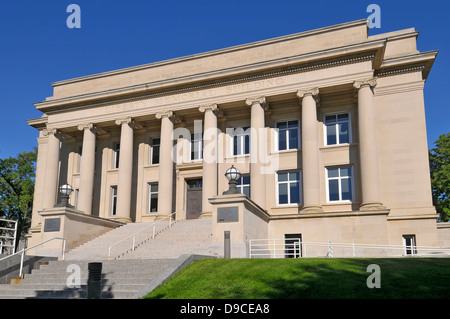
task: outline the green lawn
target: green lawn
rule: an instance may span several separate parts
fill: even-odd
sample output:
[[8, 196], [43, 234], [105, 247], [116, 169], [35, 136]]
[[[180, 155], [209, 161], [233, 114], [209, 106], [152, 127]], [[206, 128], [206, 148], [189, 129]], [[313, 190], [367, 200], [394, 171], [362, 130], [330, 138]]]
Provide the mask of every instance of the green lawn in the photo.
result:
[[[174, 299], [255, 299], [322, 298], [450, 298], [450, 258], [394, 258], [390, 259], [338, 258], [302, 258], [298, 259], [206, 259], [195, 262], [184, 269], [150, 294], [146, 298], [159, 299], [163, 298]], [[381, 287], [369, 289], [365, 281], [373, 272], [367, 272], [367, 267], [371, 264], [377, 264], [380, 268], [381, 275], [380, 279]]]

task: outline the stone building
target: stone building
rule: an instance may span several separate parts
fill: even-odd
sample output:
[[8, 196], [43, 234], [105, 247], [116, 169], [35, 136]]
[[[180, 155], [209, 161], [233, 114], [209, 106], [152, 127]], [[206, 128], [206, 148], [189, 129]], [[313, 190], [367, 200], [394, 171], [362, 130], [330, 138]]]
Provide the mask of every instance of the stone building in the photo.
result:
[[[52, 83], [54, 95], [34, 105], [44, 116], [27, 122], [39, 131], [39, 147], [34, 207], [30, 234], [30, 245], [46, 239], [44, 219], [57, 216], [80, 220], [80, 226], [63, 230], [75, 245], [95, 235], [88, 232], [92, 224], [114, 227], [122, 223], [152, 222], [173, 213], [177, 220], [211, 218], [215, 241], [221, 242], [222, 230], [239, 228], [242, 232], [235, 240], [245, 244], [251, 239], [300, 238], [305, 242], [323, 242], [367, 244], [440, 246], [439, 238], [431, 195], [423, 89], [438, 51], [418, 52], [416, 45], [418, 33], [412, 28], [369, 37], [367, 20], [360, 20], [314, 30], [189, 56]], [[246, 196], [221, 195], [229, 188], [224, 173], [233, 165], [242, 175], [236, 187]], [[66, 182], [75, 189], [69, 201], [76, 209], [53, 208], [60, 201], [58, 187]], [[241, 202], [244, 213], [235, 220], [220, 221], [216, 211], [221, 207], [238, 207]]]

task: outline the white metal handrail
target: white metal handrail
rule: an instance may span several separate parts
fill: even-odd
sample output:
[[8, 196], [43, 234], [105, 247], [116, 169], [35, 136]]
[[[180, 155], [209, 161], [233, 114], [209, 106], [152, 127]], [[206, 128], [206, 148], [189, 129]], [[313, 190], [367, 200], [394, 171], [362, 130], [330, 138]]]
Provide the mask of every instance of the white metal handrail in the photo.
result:
[[108, 261], [111, 257], [111, 249], [115, 246], [123, 242], [132, 238], [132, 251], [134, 251], [136, 247], [135, 248], [136, 242], [136, 235], [137, 235], [146, 230], [152, 227], [153, 227], [153, 231], [152, 238], [154, 238], [155, 237], [156, 225], [161, 222], [167, 219], [169, 219], [169, 227], [173, 226], [172, 225], [172, 216], [176, 213], [174, 212], [166, 216], [160, 220], [157, 221], [142, 229], [123, 239], [109, 246], [108, 251]]
[[[335, 248], [351, 249], [354, 258], [356, 255], [356, 249], [360, 248], [367, 249], [383, 249], [402, 250], [406, 255], [406, 250], [414, 251], [413, 255], [420, 255], [416, 252], [420, 251], [422, 256], [428, 252], [438, 252], [450, 254], [450, 247], [420, 246], [414, 245], [412, 246], [396, 245], [366, 244], [344, 243], [333, 243], [330, 241], [326, 242], [303, 242], [299, 240], [295, 244], [299, 246], [298, 250], [300, 251], [302, 256], [306, 256], [306, 247], [322, 247], [326, 249], [326, 256], [333, 257], [337, 254]], [[286, 254], [279, 255], [276, 251], [284, 251], [288, 250], [286, 242], [288, 240], [292, 241], [293, 239], [281, 238], [283, 239], [252, 239], [249, 243], [250, 258], [258, 256], [265, 256], [273, 258], [288, 257]], [[277, 248], [281, 246], [283, 248]]]
[[66, 259], [65, 258], [65, 253], [66, 239], [61, 237], [54, 237], [34, 245], [27, 248], [23, 248], [22, 250], [11, 255], [9, 255], [1, 259], [0, 260], [1, 261], [12, 257], [16, 255], [21, 254], [20, 268], [19, 273], [19, 278], [22, 279], [23, 277], [23, 266], [24, 256], [25, 252], [29, 250], [37, 247], [53, 240], [63, 240], [62, 256], [62, 260]]
[[297, 258], [301, 256], [301, 242], [299, 238], [292, 238], [288, 239], [254, 239], [250, 240], [250, 258], [258, 256], [260, 257], [265, 256], [272, 258]]
[[3, 249], [3, 247], [11, 247], [13, 252], [12, 252], [14, 255], [16, 245], [15, 245], [17, 234], [17, 228], [18, 222], [14, 220], [2, 219], [0, 219], [0, 222], [10, 223], [14, 223], [14, 227], [0, 227], [0, 230], [4, 230], [7, 232], [13, 232], [13, 236], [5, 236], [1, 235], [0, 238], [1, 239], [11, 240], [12, 244], [8, 244], [1, 242], [0, 243], [0, 254], [2, 253]]

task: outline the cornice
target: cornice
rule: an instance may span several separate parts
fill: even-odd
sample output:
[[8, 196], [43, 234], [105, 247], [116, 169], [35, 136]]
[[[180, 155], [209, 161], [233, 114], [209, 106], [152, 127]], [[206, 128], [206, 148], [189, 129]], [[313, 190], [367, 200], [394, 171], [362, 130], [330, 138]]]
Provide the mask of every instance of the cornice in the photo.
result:
[[368, 26], [368, 19], [361, 19], [353, 21], [335, 25], [297, 33], [278, 37], [254, 42], [230, 47], [182, 57], [132, 67], [115, 70], [81, 77], [54, 82], [52, 84], [53, 87], [104, 77], [153, 68], [165, 65], [177, 63], [216, 55], [219, 55], [241, 50], [253, 48], [266, 45], [275, 44], [280, 42], [287, 41], [304, 37], [318, 35], [326, 32], [330, 32], [352, 27], [364, 25]]
[[[214, 78], [211, 74], [202, 76], [202, 74], [195, 76], [202, 79], [202, 81], [191, 78], [175, 79], [96, 93], [91, 93], [80, 96], [58, 99], [52, 99], [34, 104], [41, 111], [51, 114], [56, 108], [57, 111], [74, 110], [81, 108], [87, 108], [141, 100], [199, 90], [203, 90], [222, 86], [231, 85], [253, 81], [267, 79], [285, 75], [300, 73], [357, 63], [376, 60], [384, 45], [384, 40], [377, 40], [369, 45], [365, 43], [363, 52], [356, 52], [362, 48], [360, 43], [359, 48], [355, 45], [345, 50], [342, 48], [329, 50], [305, 54], [287, 59], [281, 59], [251, 65], [231, 70], [220, 71], [222, 77]], [[170, 85], [172, 81], [184, 82], [184, 85]], [[223, 72], [234, 75], [226, 77]], [[250, 68], [254, 72], [249, 72]], [[166, 88], [160, 89], [166, 85]]]

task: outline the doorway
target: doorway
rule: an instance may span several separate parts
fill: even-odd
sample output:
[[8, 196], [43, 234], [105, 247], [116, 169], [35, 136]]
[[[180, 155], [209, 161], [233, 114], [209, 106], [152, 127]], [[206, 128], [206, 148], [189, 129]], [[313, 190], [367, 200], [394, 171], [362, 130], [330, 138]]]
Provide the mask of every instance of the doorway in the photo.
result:
[[202, 211], [202, 179], [192, 179], [186, 181], [187, 185], [186, 206], [186, 219], [198, 219]]
[[297, 258], [302, 257], [302, 235], [300, 234], [285, 234], [285, 258]]

